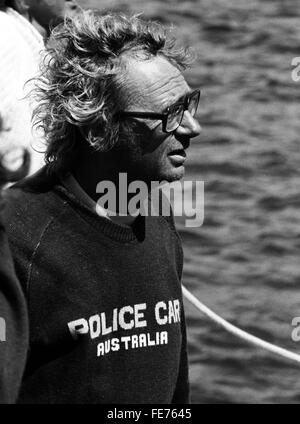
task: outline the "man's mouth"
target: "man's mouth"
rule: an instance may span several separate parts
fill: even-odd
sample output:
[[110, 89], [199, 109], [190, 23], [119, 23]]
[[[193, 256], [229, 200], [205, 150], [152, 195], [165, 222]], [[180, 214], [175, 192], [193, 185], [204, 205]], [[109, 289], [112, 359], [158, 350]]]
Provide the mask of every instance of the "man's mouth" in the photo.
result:
[[184, 149], [177, 149], [172, 151], [167, 155], [170, 156], [176, 155], [186, 158], [186, 153]]
[[186, 157], [186, 153], [184, 149], [179, 149], [171, 151], [168, 155], [172, 161], [175, 165], [182, 165], [185, 161]]

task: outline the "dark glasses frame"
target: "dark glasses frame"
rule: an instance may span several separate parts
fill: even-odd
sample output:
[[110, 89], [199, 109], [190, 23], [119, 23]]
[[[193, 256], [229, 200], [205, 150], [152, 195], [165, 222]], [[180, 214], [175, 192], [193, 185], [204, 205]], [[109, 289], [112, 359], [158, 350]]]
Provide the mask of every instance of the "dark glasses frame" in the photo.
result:
[[[158, 120], [162, 120], [162, 132], [169, 133], [174, 131], [180, 126], [183, 119], [184, 113], [188, 109], [191, 99], [197, 95], [197, 100], [195, 110], [195, 114], [199, 104], [201, 94], [201, 90], [197, 89], [192, 92], [187, 94], [182, 101], [177, 102], [167, 108], [166, 112], [162, 113], [133, 111], [120, 111], [118, 116], [125, 117], [132, 117], [149, 119]], [[167, 126], [168, 118], [174, 109], [179, 106], [183, 106], [182, 111], [180, 122], [178, 123], [177, 127], [169, 131], [167, 130]]]

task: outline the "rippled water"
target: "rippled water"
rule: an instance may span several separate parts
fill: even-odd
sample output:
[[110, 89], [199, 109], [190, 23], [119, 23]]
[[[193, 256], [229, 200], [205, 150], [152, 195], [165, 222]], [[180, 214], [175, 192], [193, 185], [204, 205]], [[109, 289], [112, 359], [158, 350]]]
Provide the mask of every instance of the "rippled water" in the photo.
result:
[[[300, 344], [291, 340], [291, 319], [300, 315], [299, 285], [300, 281], [300, 107], [300, 85], [291, 80], [291, 59], [300, 55], [300, 1], [264, 0], [124, 1], [101, 1], [91, 0], [82, 2], [86, 6], [98, 6], [141, 11], [147, 16], [176, 26], [179, 39], [185, 43], [193, 45], [198, 54], [196, 66], [186, 74], [191, 87], [202, 87], [202, 95], [199, 119], [203, 127], [203, 133], [190, 149], [186, 179], [205, 180], [205, 222], [201, 228], [186, 228], [178, 221], [185, 251], [184, 284], [209, 306], [231, 322], [260, 337], [300, 353]], [[300, 401], [300, 367], [258, 349], [250, 347], [218, 327], [186, 304], [193, 403], [253, 403], [296, 403]]]

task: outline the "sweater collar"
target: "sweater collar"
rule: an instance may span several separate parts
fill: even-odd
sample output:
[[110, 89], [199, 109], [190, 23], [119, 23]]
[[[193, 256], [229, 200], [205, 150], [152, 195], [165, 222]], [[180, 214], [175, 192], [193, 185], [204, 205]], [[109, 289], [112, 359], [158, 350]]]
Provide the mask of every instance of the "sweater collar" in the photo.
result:
[[134, 223], [136, 217], [128, 216], [114, 216], [108, 209], [104, 209], [101, 205], [96, 203], [83, 189], [73, 175], [70, 173], [62, 178], [62, 184], [70, 191], [80, 200], [88, 207], [94, 212], [95, 212], [100, 216], [110, 220], [116, 223], [116, 224], [130, 226]]
[[95, 209], [89, 206], [80, 198], [79, 198], [59, 181], [55, 186], [54, 189], [60, 196], [64, 198], [73, 209], [76, 212], [91, 225], [96, 229], [106, 236], [118, 242], [133, 243], [141, 242], [145, 237], [145, 233], [146, 221], [144, 216], [139, 215], [131, 226], [125, 225], [121, 225], [105, 217], [98, 214]]

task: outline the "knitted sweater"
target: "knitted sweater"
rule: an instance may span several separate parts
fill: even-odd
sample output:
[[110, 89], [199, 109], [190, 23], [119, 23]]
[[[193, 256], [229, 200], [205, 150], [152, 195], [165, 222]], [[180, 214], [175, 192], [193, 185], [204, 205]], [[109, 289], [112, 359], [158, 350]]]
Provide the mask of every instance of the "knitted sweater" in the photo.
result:
[[29, 301], [30, 335], [30, 350], [26, 372], [21, 391], [20, 402], [35, 403], [187, 403], [189, 396], [186, 333], [180, 281], [182, 269], [182, 253], [181, 244], [172, 220], [162, 217], [138, 217], [131, 227], [119, 225], [95, 214], [82, 203], [55, 178], [48, 178], [44, 169], [37, 175], [26, 179], [7, 191], [6, 223], [17, 272]]

